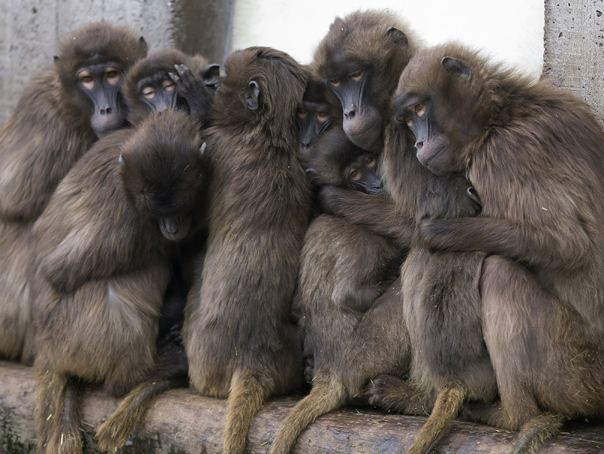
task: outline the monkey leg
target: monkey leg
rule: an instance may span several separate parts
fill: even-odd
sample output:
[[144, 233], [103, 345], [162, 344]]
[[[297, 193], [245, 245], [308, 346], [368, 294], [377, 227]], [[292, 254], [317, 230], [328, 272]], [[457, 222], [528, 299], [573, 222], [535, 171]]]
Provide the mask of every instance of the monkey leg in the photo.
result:
[[274, 381], [271, 377], [261, 373], [248, 370], [237, 370], [233, 375], [231, 383], [231, 388], [227, 402], [227, 414], [224, 438], [224, 447], [223, 454], [244, 454], [247, 436], [255, 415], [273, 391]]
[[285, 420], [272, 445], [270, 454], [287, 454], [292, 451], [299, 436], [303, 430], [315, 421], [318, 417], [343, 406], [347, 400], [347, 394], [341, 381], [329, 374], [324, 374], [320, 373], [315, 378], [311, 392], [295, 406]]
[[409, 454], [425, 454], [433, 444], [439, 439], [443, 432], [449, 428], [455, 418], [462, 408], [463, 402], [467, 394], [467, 390], [463, 385], [455, 384], [449, 384], [439, 390], [433, 410], [427, 421], [424, 425], [409, 452]]
[[112, 416], [97, 429], [96, 438], [100, 449], [106, 451], [114, 451], [124, 446], [132, 432], [141, 420], [156, 396], [167, 390], [187, 386], [188, 378], [184, 377], [163, 379], [159, 380], [149, 381], [142, 383], [126, 396]]
[[415, 384], [411, 382], [392, 375], [382, 374], [372, 379], [369, 384], [366, 391], [370, 405], [388, 410], [393, 410], [400, 413], [410, 415], [429, 415], [434, 405], [430, 398], [424, 395]]
[[38, 375], [39, 387], [37, 397], [37, 408], [36, 415], [38, 435], [38, 449], [41, 454], [82, 454], [82, 443], [80, 431], [81, 423], [79, 383], [64, 376], [49, 371]]

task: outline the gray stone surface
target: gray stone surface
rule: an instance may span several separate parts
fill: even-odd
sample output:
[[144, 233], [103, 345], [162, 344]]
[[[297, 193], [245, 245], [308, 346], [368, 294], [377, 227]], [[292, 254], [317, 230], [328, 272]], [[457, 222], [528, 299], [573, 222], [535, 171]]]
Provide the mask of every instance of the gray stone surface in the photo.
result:
[[20, 0], [0, 0], [0, 125], [5, 122], [30, 76], [52, 63], [58, 39], [64, 34], [89, 22], [102, 21], [131, 26], [144, 36], [151, 51], [166, 47], [177, 47], [188, 53], [201, 53], [214, 62], [221, 63], [230, 48], [230, 24], [235, 0]]
[[602, 0], [568, 0], [564, 1], [550, 0], [545, 0], [545, 38], [544, 77], [549, 79], [553, 84], [570, 90], [591, 105], [600, 122], [604, 126], [604, 4]]

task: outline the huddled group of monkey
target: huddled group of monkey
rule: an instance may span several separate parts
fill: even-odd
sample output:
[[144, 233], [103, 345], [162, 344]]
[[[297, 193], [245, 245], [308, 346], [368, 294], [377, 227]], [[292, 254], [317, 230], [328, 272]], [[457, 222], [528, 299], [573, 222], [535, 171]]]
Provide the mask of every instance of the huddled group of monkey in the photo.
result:
[[454, 42], [428, 48], [399, 19], [384, 11], [363, 11], [336, 18], [306, 67], [282, 51], [259, 46], [233, 52], [220, 66], [170, 48], [147, 55], [147, 43], [129, 28], [96, 23], [64, 36], [53, 65], [32, 79], [0, 133], [0, 357], [33, 365], [37, 376], [36, 419], [40, 454], [82, 454], [80, 402], [84, 387], [99, 386], [111, 395], [124, 397], [115, 413], [95, 431], [99, 448], [112, 452], [126, 443], [155, 396], [167, 389], [189, 386], [201, 395], [228, 399], [223, 452], [245, 453], [247, 433], [259, 408], [272, 396], [311, 390], [286, 417], [270, 448], [273, 454], [291, 453], [300, 433], [317, 418], [346, 404], [363, 404], [411, 415], [430, 415], [409, 452], [426, 453], [461, 413], [467, 420], [520, 432], [514, 453], [534, 453], [571, 417], [604, 417], [604, 133], [586, 104], [543, 81], [534, 82]]

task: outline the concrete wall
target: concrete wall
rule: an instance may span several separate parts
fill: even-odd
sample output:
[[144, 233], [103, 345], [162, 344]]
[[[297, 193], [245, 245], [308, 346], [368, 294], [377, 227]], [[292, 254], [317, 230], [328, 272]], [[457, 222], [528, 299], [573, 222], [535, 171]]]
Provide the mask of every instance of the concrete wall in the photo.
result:
[[145, 38], [151, 51], [166, 47], [176, 47], [190, 53], [201, 53], [214, 62], [222, 62], [224, 56], [230, 49], [230, 23], [235, 0], [0, 0], [0, 125], [5, 122], [30, 76], [46, 66], [52, 64], [58, 39], [67, 32], [89, 22], [100, 21], [132, 26]]
[[603, 0], [569, 0], [563, 1], [545, 0], [545, 15], [546, 19], [545, 34], [544, 77], [548, 78], [555, 85], [568, 89], [590, 104], [594, 110], [601, 124], [604, 124], [604, 5]]
[[[213, 62], [221, 63], [232, 47], [238, 48], [253, 45], [271, 45], [287, 51], [304, 62], [335, 14], [347, 13], [359, 0], [348, 0], [341, 9], [333, 10], [337, 2], [286, 0], [0, 0], [0, 125], [6, 120], [30, 75], [51, 64], [58, 38], [69, 30], [91, 21], [106, 21], [131, 25], [143, 35], [153, 50], [174, 45], [188, 53], [201, 52]], [[430, 43], [456, 38], [473, 45], [487, 48], [495, 58], [526, 66], [531, 73], [538, 74], [543, 39], [545, 48], [544, 65], [545, 74], [554, 84], [570, 89], [592, 105], [600, 120], [604, 122], [604, 8], [602, 0], [568, 0], [561, 2], [546, 0], [544, 11], [540, 0], [461, 0], [454, 2], [439, 0], [412, 1], [408, 0], [374, 0], [371, 7], [389, 7], [408, 18], [411, 26]], [[288, 47], [293, 42], [300, 44], [309, 52], [299, 57], [296, 50]], [[494, 37], [508, 47], [503, 50], [491, 44]], [[276, 42], [271, 41], [274, 30], [281, 30]], [[316, 15], [306, 19], [302, 11], [311, 11]], [[271, 12], [270, 23], [261, 22], [267, 18], [267, 8]], [[544, 12], [545, 16], [544, 39], [541, 31]], [[509, 55], [518, 55], [520, 60], [515, 62]], [[320, 36], [316, 37], [316, 29], [322, 30]], [[313, 8], [313, 2], [321, 3]]]

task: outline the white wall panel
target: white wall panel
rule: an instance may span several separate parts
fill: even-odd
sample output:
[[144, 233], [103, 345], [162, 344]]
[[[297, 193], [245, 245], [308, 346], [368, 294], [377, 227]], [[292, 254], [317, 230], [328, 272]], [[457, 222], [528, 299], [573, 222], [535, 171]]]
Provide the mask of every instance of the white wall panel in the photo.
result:
[[372, 8], [389, 10], [408, 22], [411, 28], [431, 46], [449, 40], [457, 40], [475, 48], [482, 49], [495, 59], [511, 65], [528, 74], [539, 77], [543, 67], [544, 7], [543, 0], [423, 0], [419, 1], [403, 0], [348, 0], [344, 1], [314, 0], [236, 0], [233, 29], [233, 50], [255, 45], [271, 46], [287, 52], [302, 63], [310, 63], [316, 45], [327, 32], [330, 24], [337, 15], [342, 16], [354, 10]]

